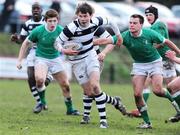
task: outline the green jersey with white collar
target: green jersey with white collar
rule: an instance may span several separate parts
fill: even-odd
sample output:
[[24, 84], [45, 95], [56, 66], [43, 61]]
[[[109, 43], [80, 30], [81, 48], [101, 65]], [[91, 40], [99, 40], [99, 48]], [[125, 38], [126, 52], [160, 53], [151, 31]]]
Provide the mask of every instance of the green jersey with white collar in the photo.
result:
[[62, 26], [58, 25], [54, 31], [48, 31], [45, 27], [45, 25], [41, 25], [41, 26], [36, 27], [31, 33], [28, 38], [32, 42], [37, 44], [36, 55], [36, 56], [45, 58], [49, 59], [53, 59], [58, 57], [61, 54], [55, 49], [54, 44], [54, 43], [56, 39], [59, 35], [62, 32], [63, 28]]
[[135, 62], [136, 63], [146, 63], [154, 61], [160, 58], [160, 55], [157, 50], [154, 46], [154, 43], [159, 44], [163, 43], [165, 39], [165, 38], [153, 30], [147, 28], [143, 28], [141, 31], [140, 35], [138, 37], [134, 37], [129, 30], [126, 31], [122, 33], [123, 41], [123, 45], [127, 48]]

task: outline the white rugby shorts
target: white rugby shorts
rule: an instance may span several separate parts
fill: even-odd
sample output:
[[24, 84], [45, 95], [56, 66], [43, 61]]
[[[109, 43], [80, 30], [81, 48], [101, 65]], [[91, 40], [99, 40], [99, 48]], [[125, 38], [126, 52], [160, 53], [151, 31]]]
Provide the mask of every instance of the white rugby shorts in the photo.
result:
[[58, 57], [54, 59], [48, 59], [40, 57], [36, 57], [35, 62], [35, 66], [38, 65], [47, 66], [48, 68], [48, 73], [53, 74], [55, 74], [62, 71], [65, 71], [65, 67], [63, 66], [63, 62], [61, 58], [59, 57]]
[[160, 74], [163, 75], [163, 67], [162, 60], [161, 58], [152, 62], [146, 63], [133, 63], [133, 67], [131, 73], [131, 75], [140, 75], [149, 76], [147, 75], [151, 76], [156, 74]]
[[97, 71], [100, 75], [100, 64], [98, 59], [97, 54], [93, 49], [92, 51], [88, 52], [88, 56], [84, 58], [80, 61], [77, 63], [73, 63], [72, 65], [72, 69], [75, 76], [79, 84], [83, 84], [89, 81], [89, 77], [90, 75], [93, 71]]
[[169, 60], [165, 60], [167, 61], [163, 61], [163, 78], [177, 77], [175, 76], [177, 76], [175, 67], [175, 63]]

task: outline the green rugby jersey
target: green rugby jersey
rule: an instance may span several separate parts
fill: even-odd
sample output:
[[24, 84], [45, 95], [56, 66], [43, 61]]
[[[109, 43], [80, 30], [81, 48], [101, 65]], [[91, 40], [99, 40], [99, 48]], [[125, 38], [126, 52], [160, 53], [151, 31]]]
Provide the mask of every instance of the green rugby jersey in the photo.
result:
[[[154, 30], [163, 36], [167, 39], [169, 39], [169, 36], [167, 27], [164, 23], [159, 20], [156, 20], [154, 24], [153, 25], [152, 24], [150, 28]], [[164, 60], [168, 59], [165, 57], [166, 50], [167, 51], [171, 49], [166, 45], [164, 44], [162, 47], [158, 48], [157, 49], [159, 53], [163, 59]]]
[[63, 27], [59, 25], [58, 24], [55, 30], [51, 32], [52, 31], [47, 31], [45, 27], [45, 25], [41, 25], [41, 26], [36, 27], [31, 33], [28, 38], [31, 41], [37, 44], [36, 55], [36, 56], [45, 58], [49, 59], [53, 59], [58, 57], [60, 54], [54, 47], [54, 43], [56, 39], [62, 31], [63, 29]]
[[164, 42], [165, 38], [153, 30], [145, 28], [143, 28], [140, 35], [137, 37], [133, 37], [129, 30], [126, 31], [122, 33], [123, 41], [123, 45], [127, 48], [135, 62], [136, 63], [146, 63], [154, 61], [160, 58], [160, 56], [157, 50], [154, 46], [153, 44], [155, 43], [160, 44]]

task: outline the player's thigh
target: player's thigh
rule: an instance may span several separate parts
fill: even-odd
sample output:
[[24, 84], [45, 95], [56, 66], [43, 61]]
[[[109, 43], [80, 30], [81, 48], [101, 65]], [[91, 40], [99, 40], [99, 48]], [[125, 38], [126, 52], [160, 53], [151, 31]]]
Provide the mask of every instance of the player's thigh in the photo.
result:
[[178, 77], [176, 78], [168, 84], [168, 88], [170, 88], [170, 89], [173, 93], [179, 90], [180, 90], [180, 77]]
[[53, 74], [53, 76], [59, 84], [59, 85], [63, 86], [61, 85], [69, 85], [69, 83], [67, 75], [65, 71], [61, 71], [55, 74]]
[[132, 77], [132, 82], [134, 91], [134, 95], [137, 96], [141, 95], [142, 92], [144, 87], [145, 79], [146, 81], [146, 76], [144, 75], [135, 75], [133, 76]]
[[150, 75], [148, 75], [145, 81], [144, 88], [146, 88], [150, 86], [151, 84], [151, 78], [148, 76]]
[[99, 85], [100, 77], [100, 72], [98, 71], [92, 71], [90, 74], [90, 78], [89, 76], [90, 80], [89, 78], [90, 84], [96, 85]]
[[164, 81], [167, 86], [171, 81], [175, 79], [176, 77], [175, 76], [173, 77], [164, 78]]
[[40, 59], [38, 59], [37, 61], [36, 59], [35, 65], [34, 69], [35, 67], [35, 76], [36, 80], [41, 80], [45, 81], [47, 74], [48, 70], [48, 66], [47, 66], [46, 62]]
[[99, 83], [100, 79], [100, 64], [99, 60], [95, 57], [91, 57], [90, 59], [86, 59], [87, 67], [87, 75], [88, 73], [90, 83], [94, 83], [92, 84], [96, 83]]
[[89, 77], [87, 73], [87, 66], [85, 62], [83, 60], [82, 62], [76, 63], [72, 65], [72, 70], [77, 80], [80, 85], [87, 83], [89, 81]]
[[87, 82], [82, 84], [81, 85], [81, 86], [83, 89], [84, 94], [89, 96], [93, 96], [93, 93], [91, 89], [90, 84], [91, 83]]
[[153, 79], [151, 79], [153, 92], [157, 92], [160, 91], [158, 92], [162, 91], [163, 85], [163, 78], [161, 74], [154, 74], [154, 76], [153, 74], [151, 78]]

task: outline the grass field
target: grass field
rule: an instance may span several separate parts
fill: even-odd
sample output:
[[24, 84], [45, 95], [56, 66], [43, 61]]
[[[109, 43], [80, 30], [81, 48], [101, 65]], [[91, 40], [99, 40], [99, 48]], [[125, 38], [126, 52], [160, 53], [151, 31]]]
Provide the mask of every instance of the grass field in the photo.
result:
[[[135, 127], [142, 121], [141, 119], [124, 117], [110, 105], [107, 105], [107, 112], [109, 128], [107, 129], [99, 129], [99, 119], [95, 104], [93, 106], [91, 116], [91, 120], [90, 124], [86, 125], [80, 125], [81, 116], [66, 116], [65, 113], [66, 109], [63, 102], [63, 98], [59, 88], [56, 83], [52, 83], [47, 90], [47, 97], [49, 109], [48, 111], [44, 111], [39, 114], [32, 114], [32, 108], [34, 107], [35, 103], [28, 89], [26, 81], [20, 80], [1, 80], [0, 83], [0, 135], [140, 135], [180, 135], [180, 123], [169, 123], [165, 124], [164, 120], [171, 116], [175, 114], [174, 110], [166, 99], [159, 98], [151, 95], [150, 99], [148, 103], [149, 109], [149, 113], [151, 117], [153, 128], [152, 130], [140, 130]], [[135, 108], [134, 100], [131, 85], [102, 85], [102, 87], [108, 94], [113, 95], [120, 95], [128, 109], [130, 110]], [[82, 92], [80, 87], [75, 84], [71, 84], [72, 89], [73, 99], [76, 108], [82, 111]]]

